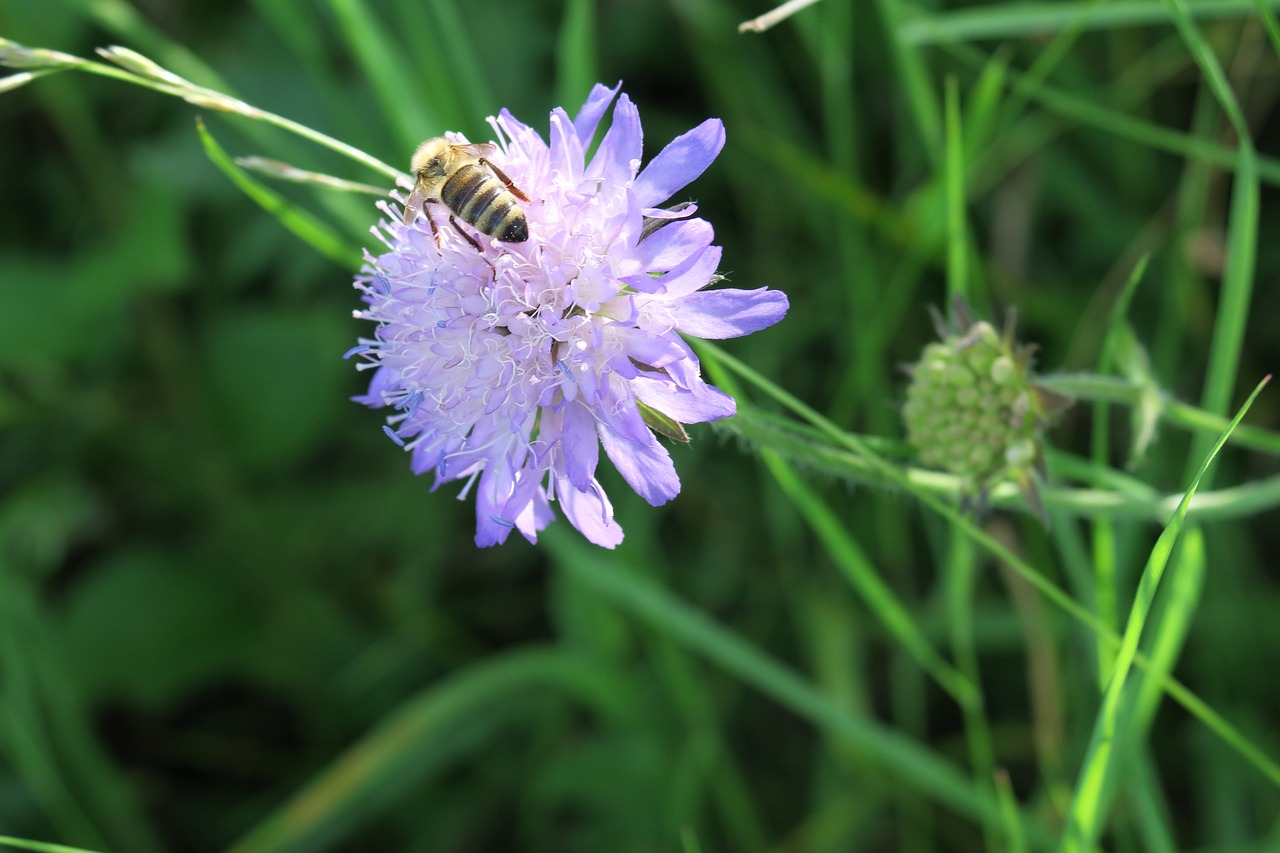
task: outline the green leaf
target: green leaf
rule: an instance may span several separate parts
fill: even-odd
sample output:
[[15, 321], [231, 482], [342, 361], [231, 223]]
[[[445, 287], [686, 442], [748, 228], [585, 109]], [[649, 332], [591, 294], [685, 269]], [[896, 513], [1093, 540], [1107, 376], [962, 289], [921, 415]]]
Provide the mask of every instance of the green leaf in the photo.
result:
[[689, 443], [690, 439], [681, 423], [663, 413], [656, 410], [642, 402], [637, 403], [643, 421], [649, 428], [662, 435], [685, 444]]

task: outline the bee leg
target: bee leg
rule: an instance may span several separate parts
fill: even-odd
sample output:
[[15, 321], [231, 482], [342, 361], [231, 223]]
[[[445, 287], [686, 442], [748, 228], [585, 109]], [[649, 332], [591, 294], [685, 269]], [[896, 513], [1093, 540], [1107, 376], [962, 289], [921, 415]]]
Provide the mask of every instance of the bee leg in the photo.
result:
[[476, 251], [493, 272], [495, 283], [496, 281], [496, 269], [485, 255], [481, 246], [473, 237], [463, 230], [456, 220], [454, 216], [450, 215], [450, 222], [458, 232], [467, 242], [471, 244]]
[[479, 243], [470, 235], [465, 232], [459, 225], [454, 216], [450, 215], [449, 221], [463, 238], [474, 247], [477, 252], [483, 255], [483, 251]]
[[439, 245], [440, 241], [439, 231], [429, 210], [424, 207], [423, 212], [427, 220], [436, 243]]
[[479, 163], [491, 170], [500, 181], [504, 184], [506, 189], [522, 201], [527, 202], [532, 201], [523, 191], [519, 189], [505, 173], [495, 165], [484, 158], [479, 158]]

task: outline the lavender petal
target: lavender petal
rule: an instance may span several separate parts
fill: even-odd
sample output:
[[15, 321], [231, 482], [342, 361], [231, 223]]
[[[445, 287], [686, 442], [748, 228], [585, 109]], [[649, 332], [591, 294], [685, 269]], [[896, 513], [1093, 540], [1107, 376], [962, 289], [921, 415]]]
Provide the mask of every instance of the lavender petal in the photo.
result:
[[786, 295], [780, 291], [763, 288], [751, 290], [726, 289], [709, 290], [691, 294], [672, 306], [672, 314], [678, 330], [685, 334], [708, 339], [722, 339], [742, 336], [768, 327], [780, 321], [786, 315], [789, 305]]
[[718, 119], [710, 119], [672, 141], [645, 167], [636, 180], [635, 192], [645, 207], [653, 207], [668, 199], [678, 190], [692, 182], [710, 165], [723, 147], [725, 140], [724, 124]]

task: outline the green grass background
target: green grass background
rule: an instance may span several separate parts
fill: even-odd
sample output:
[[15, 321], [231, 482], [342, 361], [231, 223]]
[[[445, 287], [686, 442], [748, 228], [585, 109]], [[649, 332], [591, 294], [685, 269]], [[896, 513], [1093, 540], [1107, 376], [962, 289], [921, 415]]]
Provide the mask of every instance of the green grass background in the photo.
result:
[[[1280, 38], [1270, 1], [981, 3], [826, 0], [762, 35], [735, 31], [768, 5], [720, 0], [498, 4], [454, 0], [179, 2], [4, 0], [0, 37], [92, 58], [94, 46], [125, 44], [184, 76], [321, 131], [402, 168], [417, 141], [450, 129], [487, 139], [484, 118], [504, 106], [539, 129], [552, 106], [578, 107], [593, 82], [623, 80], [644, 121], [647, 155], [709, 115], [725, 120], [728, 146], [688, 192], [715, 226], [733, 286], [782, 288], [793, 306], [782, 325], [705, 353], [708, 373], [740, 397], [741, 415], [672, 450], [685, 487], [672, 505], [649, 509], [615, 476], [605, 481], [628, 539], [616, 553], [590, 548], [560, 519], [538, 544], [475, 550], [472, 506], [412, 475], [373, 413], [348, 401], [363, 381], [339, 355], [365, 333], [349, 278], [376, 215], [372, 197], [269, 183], [327, 252], [301, 241], [226, 179], [203, 151], [196, 115], [225, 149], [386, 187], [386, 177], [278, 129], [101, 77], [62, 72], [0, 95], [0, 835], [114, 851], [469, 851], [1280, 850], [1280, 444], [1275, 391], [1264, 392], [1204, 480], [1190, 514], [1157, 538], [1234, 409], [1277, 363]], [[910, 469], [898, 416], [908, 364], [933, 335], [926, 308], [956, 292], [996, 320], [1016, 306], [1021, 339], [1039, 344], [1038, 367], [1082, 399], [1050, 431], [1049, 531], [1009, 492], [978, 525], [954, 513], [955, 483]]]

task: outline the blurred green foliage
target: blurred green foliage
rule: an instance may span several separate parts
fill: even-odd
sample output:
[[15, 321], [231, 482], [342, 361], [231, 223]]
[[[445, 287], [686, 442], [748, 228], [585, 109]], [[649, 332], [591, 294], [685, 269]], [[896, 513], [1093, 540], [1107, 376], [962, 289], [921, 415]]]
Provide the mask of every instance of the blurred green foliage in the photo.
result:
[[[538, 544], [475, 550], [471, 504], [430, 493], [382, 433], [380, 416], [347, 401], [364, 378], [339, 358], [368, 324], [350, 319], [357, 303], [346, 267], [312, 250], [242, 195], [204, 155], [196, 115], [232, 155], [262, 155], [366, 184], [382, 179], [329, 151], [238, 117], [89, 75], [62, 73], [0, 95], [0, 832], [106, 850], [978, 850], [1044, 848], [1057, 837], [1084, 759], [1113, 649], [1019, 577], [971, 547], [958, 525], [761, 432], [763, 394], [743, 395], [742, 424], [694, 429], [692, 447], [673, 452], [685, 486], [678, 500], [656, 511], [629, 493], [620, 478], [605, 479], [628, 539], [616, 554], [590, 550], [561, 522]], [[1280, 246], [1260, 236], [1275, 232], [1280, 62], [1258, 2], [1189, 3], [1202, 44], [1169, 21], [1179, 4], [1062, 2], [1034, 5], [825, 0], [763, 35], [735, 31], [769, 6], [728, 1], [461, 3], [456, 0], [164, 3], [155, 0], [5, 0], [0, 37], [88, 57], [104, 44], [126, 44], [192, 80], [233, 94], [400, 165], [421, 138], [452, 130], [487, 139], [484, 118], [505, 106], [535, 128], [557, 104], [574, 111], [592, 83], [621, 81], [639, 106], [650, 156], [671, 138], [712, 114], [724, 118], [729, 144], [715, 166], [690, 189], [715, 227], [735, 287], [779, 287], [792, 298], [785, 323], [725, 348], [843, 428], [889, 442], [892, 457], [904, 380], [899, 369], [932, 337], [926, 305], [947, 303], [948, 251], [963, 253], [970, 300], [984, 313], [1014, 305], [1043, 370], [1096, 370], [1107, 335], [1130, 332], [1109, 318], [1139, 258], [1150, 257], [1126, 316], [1132, 335], [1116, 346], [1115, 371], [1226, 416], [1278, 357]], [[1187, 531], [1145, 648], [1272, 760], [1280, 756], [1280, 540], [1267, 518], [1241, 513]], [[1280, 787], [1181, 708], [1160, 702], [1159, 677], [1134, 685], [1144, 698], [1114, 770], [1107, 850], [1276, 849]], [[1047, 532], [1024, 513], [995, 512], [983, 524], [1101, 624], [1119, 634], [1159, 526], [1106, 510], [1056, 510]], [[1138, 499], [1126, 482], [1177, 496], [1208, 447], [1165, 423], [1123, 481], [1132, 427], [1126, 411], [1080, 405], [1051, 431], [1051, 444], [1093, 464], [1083, 481]], [[369, 197], [270, 184], [356, 247], [378, 215]], [[1277, 475], [1275, 454], [1229, 449], [1215, 472], [1220, 488]], [[1216, 85], [1195, 50], [1206, 46], [1222, 68], [1261, 157], [1247, 164]], [[962, 222], [947, 219], [947, 157], [966, 194]], [[990, 770], [1003, 767], [1019, 816], [1002, 818]], [[956, 80], [959, 140], [945, 122], [944, 80]], [[1275, 392], [1264, 393], [1248, 421], [1276, 424]], [[1257, 220], [1231, 206], [1260, 185]]]

